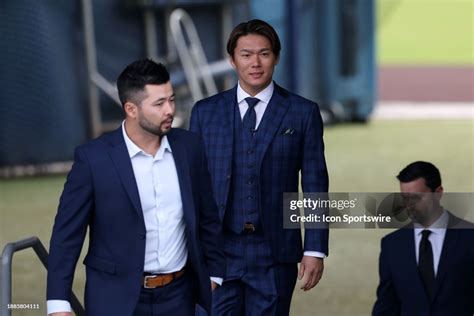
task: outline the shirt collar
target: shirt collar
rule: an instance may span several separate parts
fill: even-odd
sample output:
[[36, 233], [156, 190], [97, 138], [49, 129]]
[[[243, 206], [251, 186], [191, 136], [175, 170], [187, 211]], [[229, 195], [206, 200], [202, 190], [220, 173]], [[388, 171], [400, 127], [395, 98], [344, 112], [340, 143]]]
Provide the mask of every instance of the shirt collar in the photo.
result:
[[[122, 130], [124, 139], [127, 149], [130, 158], [132, 158], [138, 154], [141, 153], [146, 154], [143, 150], [136, 145], [128, 136], [125, 127], [125, 121], [123, 121], [122, 124]], [[165, 150], [172, 152], [171, 148], [167, 139], [166, 135], [162, 137], [160, 147], [156, 155], [160, 159], [163, 155]]]
[[439, 233], [447, 228], [449, 219], [449, 216], [446, 210], [443, 209], [443, 212], [439, 218], [431, 225], [427, 228], [423, 227], [422, 225], [418, 223], [414, 223], [415, 232], [417, 235], [421, 235], [423, 230], [428, 229], [433, 233], [435, 234]]
[[161, 140], [160, 146], [156, 155], [155, 154], [155, 159], [159, 160], [162, 159], [165, 152], [165, 151], [172, 152], [169, 142], [166, 135], [164, 135]]
[[[274, 90], [274, 84], [272, 80], [271, 83], [256, 95], [254, 97], [267, 104], [268, 104], [273, 94]], [[246, 98], [249, 97], [253, 97], [243, 90], [241, 86], [239, 81], [237, 88], [237, 102], [240, 103]]]

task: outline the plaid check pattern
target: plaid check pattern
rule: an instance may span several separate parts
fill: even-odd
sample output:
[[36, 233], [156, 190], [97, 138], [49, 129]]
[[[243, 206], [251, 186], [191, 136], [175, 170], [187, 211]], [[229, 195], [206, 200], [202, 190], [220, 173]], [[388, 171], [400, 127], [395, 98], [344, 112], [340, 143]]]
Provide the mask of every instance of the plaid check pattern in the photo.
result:
[[[275, 91], [266, 110], [258, 131], [260, 139], [256, 147], [257, 171], [260, 179], [259, 188], [259, 206], [265, 239], [269, 242], [273, 257], [279, 262], [300, 262], [304, 250], [322, 252], [328, 254], [328, 229], [313, 229], [305, 231], [305, 238], [303, 247], [300, 231], [296, 230], [283, 229], [283, 192], [298, 192], [299, 176], [301, 171], [301, 183], [304, 192], [328, 192], [328, 175], [324, 156], [323, 125], [317, 104], [287, 91], [275, 84]], [[192, 111], [190, 126], [190, 130], [201, 135], [205, 146], [215, 199], [219, 207], [221, 220], [228, 206], [232, 175], [232, 162], [234, 151], [234, 130], [236, 98], [236, 87], [227, 91], [197, 102]]]

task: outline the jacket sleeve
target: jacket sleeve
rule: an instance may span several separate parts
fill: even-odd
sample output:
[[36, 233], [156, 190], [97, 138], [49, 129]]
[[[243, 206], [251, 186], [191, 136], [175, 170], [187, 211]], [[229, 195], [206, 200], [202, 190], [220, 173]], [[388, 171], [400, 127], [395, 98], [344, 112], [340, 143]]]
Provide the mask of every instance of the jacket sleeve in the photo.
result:
[[385, 239], [382, 239], [381, 246], [381, 252], [379, 260], [379, 272], [380, 282], [377, 289], [377, 298], [373, 308], [372, 315], [375, 316], [392, 316], [399, 315], [400, 305], [399, 300], [396, 294], [393, 283], [390, 268], [390, 263]]
[[93, 193], [91, 171], [86, 157], [80, 147], [76, 149], [74, 163], [69, 173], [61, 196], [50, 243], [50, 251], [48, 259], [47, 294], [47, 300], [70, 300], [71, 291], [76, 264], [82, 248], [91, 212], [93, 208]]
[[[320, 193], [324, 192], [328, 192], [328, 175], [324, 153], [323, 130], [323, 124], [319, 109], [317, 104], [313, 103], [313, 107], [306, 126], [304, 134], [304, 142], [301, 173], [302, 190], [306, 193], [316, 192]], [[316, 251], [329, 255], [328, 246], [329, 230], [326, 228], [309, 228], [305, 230], [304, 251]]]
[[200, 160], [200, 179], [199, 200], [200, 216], [199, 229], [201, 242], [205, 258], [210, 275], [210, 276], [223, 278], [225, 271], [225, 259], [223, 247], [222, 224], [219, 217], [218, 209], [213, 196], [212, 184], [211, 183], [207, 160], [202, 142], [199, 142]]

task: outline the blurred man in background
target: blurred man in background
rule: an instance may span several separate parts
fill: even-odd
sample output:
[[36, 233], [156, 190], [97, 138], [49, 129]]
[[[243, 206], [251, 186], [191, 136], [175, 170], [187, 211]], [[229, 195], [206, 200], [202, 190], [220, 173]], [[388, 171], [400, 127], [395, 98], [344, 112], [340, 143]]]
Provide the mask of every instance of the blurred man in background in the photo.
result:
[[[302, 289], [308, 291], [320, 281], [323, 271], [323, 259], [328, 253], [328, 229], [306, 230], [303, 247], [300, 230], [283, 229], [283, 192], [298, 192], [300, 170], [302, 190], [306, 192], [328, 192], [328, 177], [324, 154], [323, 126], [318, 105], [286, 90], [274, 83], [272, 79], [274, 70], [279, 60], [281, 46], [278, 36], [273, 27], [261, 20], [253, 20], [239, 24], [230, 35], [227, 46], [230, 61], [239, 78], [238, 84], [232, 89], [197, 102], [192, 111], [190, 129], [202, 136], [205, 144], [215, 197], [224, 227], [224, 246], [227, 263], [226, 276], [223, 285], [213, 292], [213, 311], [215, 315], [288, 315], [292, 296], [297, 277], [303, 280]], [[299, 273], [296, 264], [301, 261]]]
[[414, 223], [388, 235], [382, 239], [379, 267], [380, 281], [377, 291], [377, 298], [373, 310], [373, 316], [383, 315], [444, 316], [448, 315], [473, 316], [474, 310], [474, 225], [455, 216], [442, 207], [440, 203], [443, 191], [439, 170], [429, 162], [417, 161], [404, 168], [397, 177], [400, 182], [400, 189], [409, 215]]
[[89, 227], [89, 249], [85, 259], [86, 271], [85, 309], [87, 315], [96, 316], [112, 315], [117, 316], [194, 315], [195, 303], [199, 303], [209, 311], [211, 306], [211, 276], [213, 289], [222, 279], [225, 269], [225, 262], [220, 245], [221, 227], [213, 197], [204, 151], [198, 138], [190, 132], [171, 128], [175, 110], [175, 97], [168, 72], [164, 66], [145, 59], [130, 64], [120, 75], [117, 82], [119, 95], [125, 114], [125, 119], [121, 127], [76, 149], [74, 164], [68, 176], [61, 198], [52, 234], [48, 264], [47, 298], [48, 313], [52, 315], [71, 315], [69, 302], [75, 267], [83, 244], [87, 228]]

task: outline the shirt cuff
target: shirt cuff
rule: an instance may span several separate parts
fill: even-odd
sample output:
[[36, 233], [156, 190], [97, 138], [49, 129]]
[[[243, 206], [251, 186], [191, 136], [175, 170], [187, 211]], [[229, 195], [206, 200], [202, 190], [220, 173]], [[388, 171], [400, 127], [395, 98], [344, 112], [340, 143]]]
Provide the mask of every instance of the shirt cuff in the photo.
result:
[[304, 256], [310, 256], [324, 259], [325, 257], [326, 259], [327, 255], [321, 252], [315, 251], [304, 251]]
[[223, 278], [217, 277], [210, 277], [211, 281], [219, 285], [220, 286], [221, 286], [223, 282]]
[[72, 312], [71, 307], [69, 302], [65, 300], [47, 300], [47, 313], [48, 315], [53, 313], [64, 312]]

